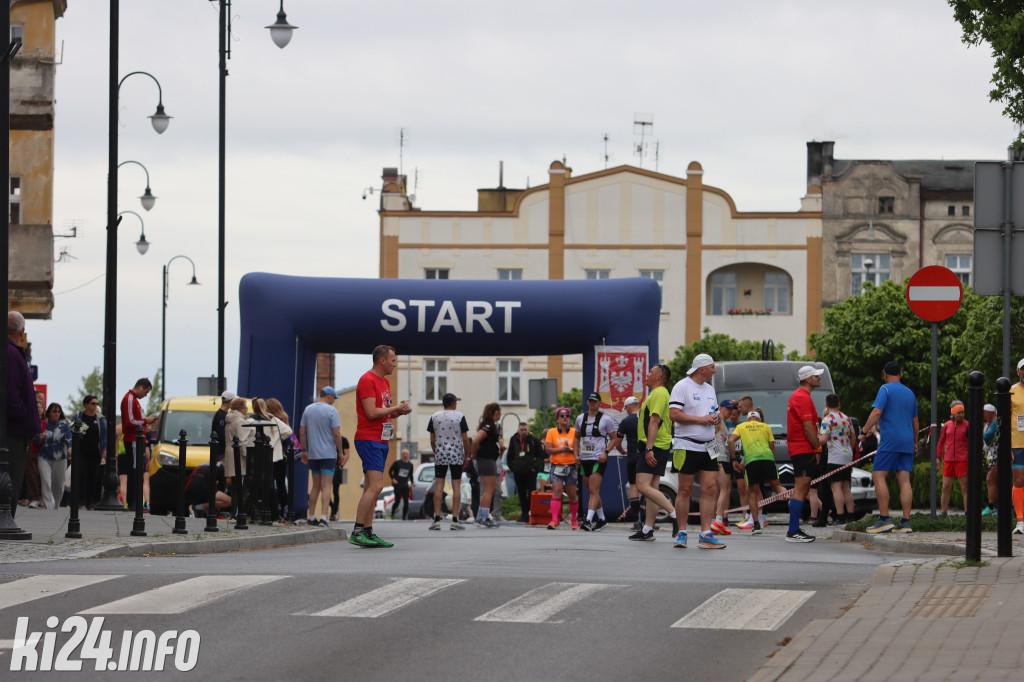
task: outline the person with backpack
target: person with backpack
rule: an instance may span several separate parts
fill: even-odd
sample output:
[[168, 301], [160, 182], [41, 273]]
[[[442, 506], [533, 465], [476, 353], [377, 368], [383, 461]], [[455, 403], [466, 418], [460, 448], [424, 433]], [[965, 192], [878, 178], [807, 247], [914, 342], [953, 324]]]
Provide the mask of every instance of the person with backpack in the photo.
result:
[[597, 392], [592, 392], [587, 399], [588, 411], [578, 416], [575, 424], [574, 451], [581, 464], [584, 485], [588, 493], [587, 517], [579, 526], [584, 531], [598, 531], [607, 524], [600, 495], [600, 488], [607, 465], [609, 452], [617, 447], [621, 439], [617, 432], [617, 427], [613, 419], [599, 410], [601, 398]]

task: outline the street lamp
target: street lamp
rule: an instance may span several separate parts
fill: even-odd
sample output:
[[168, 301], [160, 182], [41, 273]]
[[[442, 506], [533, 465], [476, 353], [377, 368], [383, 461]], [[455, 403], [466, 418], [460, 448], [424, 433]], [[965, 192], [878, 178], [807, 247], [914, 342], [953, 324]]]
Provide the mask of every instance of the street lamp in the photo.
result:
[[152, 209], [155, 204], [157, 197], [151, 193], [148, 169], [140, 162], [132, 160], [128, 160], [118, 164], [118, 168], [127, 164], [135, 164], [141, 167], [144, 171], [146, 175], [146, 187], [143, 195], [139, 197], [142, 207], [148, 211]]
[[178, 259], [186, 259], [192, 266], [192, 278], [188, 285], [191, 286], [196, 286], [200, 284], [196, 278], [195, 264], [190, 257], [183, 255], [178, 255], [171, 258], [163, 267], [162, 292], [162, 331], [161, 354], [161, 379], [160, 383], [161, 393], [161, 404], [165, 398], [166, 375], [165, 366], [166, 344], [166, 313], [169, 294], [169, 290], [168, 271], [171, 263]]
[[[231, 19], [231, 0], [217, 0], [219, 4], [219, 120], [218, 247], [218, 348], [217, 393], [223, 392], [226, 388], [225, 367], [225, 271], [226, 267], [225, 254], [225, 206], [226, 172], [226, 93], [227, 61], [230, 57]], [[282, 0], [275, 24], [267, 27], [271, 32], [271, 37], [280, 48], [284, 48], [290, 40], [295, 27], [287, 22]]]
[[146, 239], [144, 232], [144, 222], [141, 216], [136, 212], [129, 210], [118, 212], [118, 216], [125, 214], [131, 214], [140, 220], [141, 228], [141, 233], [140, 238], [136, 243], [136, 247], [140, 255], [145, 255], [151, 245]]
[[[162, 88], [158, 80], [151, 74], [141, 71], [131, 72], [119, 80], [119, 0], [110, 0], [109, 22], [108, 125], [108, 181], [105, 302], [103, 388], [103, 412], [110, 420], [117, 414], [118, 406], [116, 395], [117, 259], [117, 230], [119, 222], [117, 213], [118, 167], [118, 115], [120, 86], [131, 76], [144, 75], [153, 80], [158, 87], [158, 104], [155, 113], [149, 117], [154, 130], [160, 135], [166, 130], [171, 117], [166, 114], [162, 102]], [[118, 498], [118, 481], [116, 467], [117, 443], [115, 429], [109, 428], [107, 434], [107, 455], [103, 483], [103, 498], [96, 508], [102, 510], [123, 510]], [[149, 245], [143, 238], [136, 246], [142, 253]]]

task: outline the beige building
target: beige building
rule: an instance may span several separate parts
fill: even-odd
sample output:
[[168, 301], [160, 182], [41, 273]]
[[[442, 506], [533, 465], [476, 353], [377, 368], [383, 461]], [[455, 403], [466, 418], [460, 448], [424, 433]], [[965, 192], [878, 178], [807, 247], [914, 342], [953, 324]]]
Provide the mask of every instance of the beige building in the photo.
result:
[[[525, 190], [503, 188], [478, 190], [478, 211], [422, 211], [414, 206], [396, 169], [384, 169], [380, 217], [380, 277], [414, 280], [430, 278], [477, 280], [512, 279], [594, 279], [648, 277], [657, 280], [664, 291], [658, 348], [662, 360], [673, 357], [676, 347], [699, 338], [704, 328], [746, 339], [769, 340], [804, 353], [808, 333], [820, 329], [822, 264], [820, 188], [811, 186], [792, 212], [739, 212], [728, 192], [704, 184], [700, 163], [690, 163], [685, 179], [627, 166], [576, 176], [558, 160], [548, 168], [549, 183]], [[399, 357], [402, 365], [393, 377], [393, 396], [409, 399], [414, 409], [407, 431], [422, 452], [430, 449], [425, 426], [446, 391], [462, 397], [460, 407], [473, 429], [486, 402], [503, 404], [506, 433], [514, 428], [513, 419], [528, 419], [527, 380], [555, 376], [562, 391], [581, 386], [581, 356], [517, 357]], [[614, 310], [600, 311], [600, 302], [594, 302], [596, 314], [616, 315]], [[399, 424], [399, 437], [407, 438], [406, 424]], [[738, 310], [756, 311], [763, 314], [738, 314]], [[566, 306], [583, 305], [581, 301], [566, 301]]]
[[863, 282], [902, 281], [925, 265], [943, 265], [956, 272], [965, 284], [970, 284], [972, 265], [974, 160], [847, 160], [834, 158], [834, 142], [808, 142], [808, 184], [822, 186], [823, 270], [826, 274], [823, 281], [822, 304], [827, 307], [859, 291]]
[[20, 310], [27, 318], [50, 319], [53, 307], [53, 240], [54, 113], [56, 60], [55, 47], [55, 23], [66, 11], [66, 0], [13, 0], [10, 4], [11, 40], [21, 40], [22, 46], [10, 65], [10, 132], [9, 223], [9, 261], [10, 269], [8, 309]]

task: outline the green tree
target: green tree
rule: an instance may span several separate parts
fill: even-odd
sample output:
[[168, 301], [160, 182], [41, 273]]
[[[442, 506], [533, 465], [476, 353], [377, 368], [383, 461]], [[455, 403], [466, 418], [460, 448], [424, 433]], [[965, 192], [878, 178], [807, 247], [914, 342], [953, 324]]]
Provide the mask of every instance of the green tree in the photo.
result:
[[[977, 370], [985, 374], [987, 391], [994, 391], [995, 380], [1003, 375], [1002, 337], [1003, 333], [1003, 301], [1001, 296], [976, 296], [967, 289], [964, 296], [965, 302], [970, 298], [971, 313], [962, 335], [954, 339], [952, 349], [954, 357], [958, 358], [965, 373]], [[1010, 318], [1011, 322], [1011, 370], [1009, 378], [1014, 384], [1017, 377], [1015, 373], [1016, 362], [1024, 356], [1024, 299], [1015, 296], [1011, 298]]]
[[157, 369], [152, 380], [153, 387], [148, 397], [146, 409], [146, 414], [155, 414], [160, 412], [161, 406], [162, 376], [161, 370]]
[[[738, 340], [727, 334], [721, 333], [712, 334], [710, 328], [705, 327], [701, 338], [690, 344], [681, 346], [676, 349], [673, 359], [666, 363], [672, 371], [673, 381], [684, 376], [691, 363], [694, 356], [703, 353], [709, 354], [716, 362], [744, 360], [762, 360], [762, 341]], [[787, 357], [784, 345], [778, 344], [775, 348], [775, 357], [781, 359], [797, 359], [797, 353], [793, 352]]]
[[99, 399], [101, 408], [103, 403], [103, 375], [98, 366], [95, 366], [91, 373], [86, 376], [81, 377], [82, 384], [78, 391], [77, 398], [69, 395], [64, 406], [65, 414], [69, 415], [76, 414], [83, 409], [84, 397], [89, 394], [96, 395]]
[[[994, 64], [994, 72], [991, 81], [994, 87], [989, 94], [990, 101], [1004, 103], [1003, 115], [1019, 125], [1024, 124], [1024, 71], [1020, 66], [1024, 57], [1024, 0], [949, 0], [955, 19], [962, 27], [962, 42], [975, 47], [983, 42], [990, 45]], [[1024, 128], [1015, 142], [1018, 149], [1024, 141]]]
[[[558, 406], [571, 408], [571, 423], [575, 422], [576, 417], [582, 412], [584, 401], [582, 388], [574, 388], [558, 395]], [[555, 411], [552, 407], [536, 410], [529, 422], [530, 430], [533, 435], [539, 438], [543, 436], [544, 415], [547, 414], [547, 425], [549, 429], [556, 425]]]

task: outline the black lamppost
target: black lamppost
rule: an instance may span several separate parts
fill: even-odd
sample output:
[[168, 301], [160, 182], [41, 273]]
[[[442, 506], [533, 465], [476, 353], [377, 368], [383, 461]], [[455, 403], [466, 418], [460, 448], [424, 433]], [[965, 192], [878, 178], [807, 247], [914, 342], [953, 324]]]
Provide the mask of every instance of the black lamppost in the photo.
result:
[[177, 259], [186, 259], [192, 266], [192, 278], [188, 285], [195, 286], [200, 284], [196, 278], [195, 264], [190, 257], [182, 255], [173, 256], [163, 267], [162, 288], [162, 331], [161, 354], [161, 379], [160, 383], [161, 393], [160, 397], [162, 405], [165, 399], [166, 374], [165, 367], [166, 345], [166, 313], [169, 294], [169, 288], [168, 273], [171, 263]]
[[[225, 365], [225, 224], [226, 152], [226, 91], [227, 61], [230, 57], [231, 15], [231, 0], [216, 0], [219, 4], [219, 127], [218, 242], [219, 246], [218, 265], [218, 345], [217, 394], [226, 390]], [[288, 44], [296, 27], [288, 24], [282, 0], [276, 23], [266, 27], [270, 30], [272, 39], [278, 47], [283, 48]]]
[[140, 220], [141, 226], [141, 231], [140, 238], [136, 243], [136, 247], [140, 255], [145, 255], [150, 246], [150, 242], [147, 241], [144, 232], [144, 222], [139, 214], [130, 210], [125, 210], [118, 213], [118, 217], [124, 214], [131, 214]]
[[146, 187], [143, 195], [139, 197], [142, 207], [147, 211], [151, 210], [155, 204], [157, 197], [151, 193], [148, 169], [140, 162], [132, 160], [127, 160], [118, 164], [118, 168], [127, 164], [135, 164], [141, 167], [144, 171], [146, 175]]
[[[119, 222], [116, 206], [117, 200], [118, 104], [120, 86], [132, 75], [145, 75], [152, 79], [158, 87], [158, 103], [155, 113], [149, 117], [155, 131], [162, 134], [166, 129], [171, 117], [166, 114], [162, 102], [162, 89], [157, 79], [147, 72], [131, 72], [118, 81], [119, 65], [119, 0], [110, 0], [109, 62], [108, 97], [108, 178], [105, 309], [103, 393], [103, 412], [110, 421], [117, 415], [116, 379], [117, 229]], [[110, 427], [107, 433], [107, 457], [105, 469], [103, 498], [97, 508], [101, 510], [119, 510], [123, 508], [117, 499], [118, 483], [116, 468], [116, 455], [117, 451], [116, 428]]]

